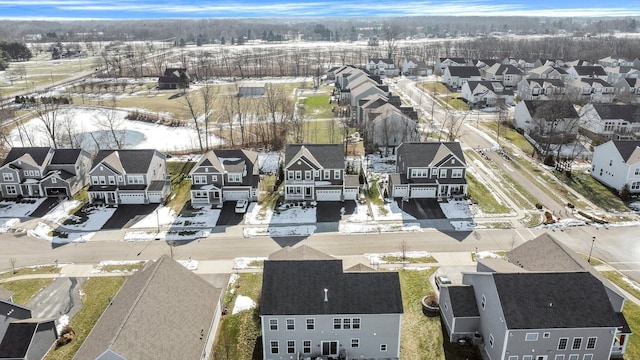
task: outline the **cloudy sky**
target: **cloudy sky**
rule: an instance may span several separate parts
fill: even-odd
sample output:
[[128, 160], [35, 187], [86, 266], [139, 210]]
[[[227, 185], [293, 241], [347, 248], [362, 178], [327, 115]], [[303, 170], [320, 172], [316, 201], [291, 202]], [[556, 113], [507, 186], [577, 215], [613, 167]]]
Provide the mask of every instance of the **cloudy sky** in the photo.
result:
[[422, 16], [445, 15], [472, 16], [560, 16], [564, 17], [587, 16], [640, 16], [640, 6], [637, 0], [463, 0], [424, 1], [418, 0], [394, 1], [356, 0], [313, 0], [309, 1], [295, 0], [229, 0], [225, 1], [177, 0], [0, 0], [0, 18], [7, 19], [126, 19], [171, 18], [290, 17], [347, 16]]

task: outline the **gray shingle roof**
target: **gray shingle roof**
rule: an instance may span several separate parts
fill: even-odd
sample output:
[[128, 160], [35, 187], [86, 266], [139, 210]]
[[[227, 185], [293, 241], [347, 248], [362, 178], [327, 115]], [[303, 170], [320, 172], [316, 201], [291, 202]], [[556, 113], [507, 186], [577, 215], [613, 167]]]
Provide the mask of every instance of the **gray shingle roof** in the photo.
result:
[[287, 246], [269, 255], [269, 260], [335, 260], [335, 258], [325, 253], [305, 245], [302, 245], [294, 248]]
[[344, 148], [342, 144], [287, 144], [285, 152], [285, 165], [289, 164], [291, 160], [293, 160], [300, 151], [304, 147], [323, 168], [334, 169], [342, 169], [345, 167]]
[[218, 303], [220, 292], [200, 277], [165, 255], [156, 261], [146, 264], [144, 268], [131, 276], [125, 283], [85, 340], [74, 359], [92, 360], [109, 349], [129, 359], [146, 359], [151, 354], [162, 354], [162, 358], [171, 359], [199, 359], [203, 351]]
[[[146, 173], [148, 171], [151, 161], [155, 154], [165, 159], [165, 155], [153, 149], [136, 149], [134, 150], [103, 150], [99, 151], [94, 160], [93, 165], [94, 167], [104, 160], [109, 165], [113, 165], [114, 168], [118, 170], [122, 169], [124, 172], [134, 174]], [[113, 154], [114, 156], [108, 157]]]
[[640, 141], [613, 141], [614, 146], [616, 147], [621, 156], [625, 162], [627, 162], [631, 156], [637, 149], [640, 145]]
[[408, 142], [400, 145], [397, 150], [397, 154], [403, 158], [406, 167], [414, 167], [418, 166], [425, 167], [430, 165], [434, 161], [439, 162], [442, 158], [441, 154], [448, 152], [454, 154], [463, 164], [467, 164], [459, 142]]
[[26, 154], [29, 154], [38, 165], [43, 165], [44, 161], [45, 161], [48, 154], [51, 149], [50, 147], [15, 147], [10, 150], [5, 159], [2, 165], [12, 162]]
[[578, 118], [579, 116], [572, 104], [568, 101], [546, 100], [525, 100], [524, 103], [532, 118], [547, 118], [551, 113], [556, 118]]
[[[264, 263], [262, 294], [260, 310], [260, 315], [306, 315], [329, 314], [401, 314], [403, 309], [399, 278], [396, 272], [343, 273], [341, 260], [270, 261]], [[324, 289], [327, 289], [328, 302], [324, 301]]]
[[75, 164], [80, 154], [84, 152], [82, 149], [56, 149], [52, 158], [50, 162], [51, 165], [70, 165]]
[[472, 286], [459, 286], [447, 286], [447, 289], [450, 295], [451, 304], [453, 315], [456, 317], [478, 317], [480, 316], [474, 290]]
[[464, 78], [466, 78], [474, 76], [481, 76], [480, 72], [478, 68], [474, 66], [449, 66], [448, 68], [451, 76], [456, 76]]
[[[8, 327], [4, 337], [0, 344], [0, 359], [19, 359], [26, 358], [28, 351], [37, 332], [46, 331], [55, 331], [55, 325], [54, 320], [36, 319], [27, 319], [12, 322]], [[47, 348], [53, 346], [53, 341], [48, 344], [35, 344], [35, 346], [39, 346]]]
[[616, 327], [624, 326], [613, 309], [603, 285], [600, 281], [587, 272], [565, 272], [561, 273], [526, 273], [510, 274], [496, 273], [492, 274], [504, 315], [507, 328], [512, 329], [539, 329], [572, 328]]
[[591, 75], [600, 76], [606, 76], [607, 74], [603, 67], [599, 65], [596, 65], [592, 66], [575, 66], [573, 67], [577, 74], [581, 76], [593, 76]]
[[597, 112], [601, 119], [622, 119], [626, 121], [633, 122], [640, 122], [640, 105], [634, 104], [593, 104], [593, 109]]

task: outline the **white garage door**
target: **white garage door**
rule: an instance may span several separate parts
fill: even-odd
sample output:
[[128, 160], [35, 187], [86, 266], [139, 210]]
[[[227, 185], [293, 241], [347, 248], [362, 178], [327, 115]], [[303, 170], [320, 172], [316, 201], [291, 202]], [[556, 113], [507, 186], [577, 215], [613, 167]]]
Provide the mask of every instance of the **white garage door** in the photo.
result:
[[161, 203], [162, 201], [162, 193], [160, 192], [149, 192], [149, 202], [152, 203]]
[[408, 187], [406, 186], [394, 186], [393, 191], [392, 197], [396, 198], [397, 197], [403, 197], [403, 198], [408, 196]]
[[357, 198], [358, 193], [358, 189], [345, 189], [344, 194], [345, 200], [356, 200]]
[[410, 198], [435, 198], [436, 196], [436, 188], [434, 187], [427, 187], [423, 188], [411, 188], [411, 191]]
[[340, 201], [341, 199], [341, 190], [316, 190], [316, 200], [319, 201]]
[[224, 191], [223, 196], [224, 201], [235, 201], [243, 199], [248, 200], [249, 198], [249, 192], [247, 191]]
[[125, 193], [120, 193], [119, 195], [120, 203], [123, 204], [144, 204], [145, 202], [145, 198], [144, 194], [136, 193], [131, 194]]

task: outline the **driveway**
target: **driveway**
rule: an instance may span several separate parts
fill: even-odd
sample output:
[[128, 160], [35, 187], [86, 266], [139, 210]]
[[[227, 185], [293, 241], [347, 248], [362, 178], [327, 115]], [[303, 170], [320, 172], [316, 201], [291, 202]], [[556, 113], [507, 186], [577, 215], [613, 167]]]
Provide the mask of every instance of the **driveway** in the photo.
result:
[[236, 201], [228, 201], [223, 204], [216, 226], [229, 226], [236, 225], [240, 224], [243, 220], [245, 214], [239, 214], [235, 212]]
[[79, 290], [86, 280], [86, 278], [66, 277], [57, 278], [32, 298], [26, 306], [32, 310], [32, 316], [35, 318], [57, 319], [62, 315], [68, 315], [70, 319], [77, 313], [82, 305], [80, 297]]
[[339, 222], [341, 219], [341, 209], [344, 208], [344, 214], [347, 215], [353, 214], [356, 208], [356, 204], [355, 201], [346, 201], [342, 202], [338, 201], [333, 202], [317, 202], [316, 209], [316, 222], [320, 223], [327, 222]]
[[128, 204], [126, 205], [119, 205], [117, 209], [109, 219], [105, 223], [102, 227], [102, 229], [117, 229], [128, 228], [146, 216], [152, 213], [159, 205], [157, 204], [146, 204], [134, 205]]
[[425, 219], [446, 219], [446, 217], [439, 205], [437, 199], [409, 199], [409, 201], [402, 204], [402, 199], [398, 198], [396, 201], [399, 207], [405, 212], [413, 216], [418, 220]]
[[58, 198], [51, 197], [44, 200], [29, 216], [34, 217], [42, 217], [44, 216], [56, 206], [60, 203]]

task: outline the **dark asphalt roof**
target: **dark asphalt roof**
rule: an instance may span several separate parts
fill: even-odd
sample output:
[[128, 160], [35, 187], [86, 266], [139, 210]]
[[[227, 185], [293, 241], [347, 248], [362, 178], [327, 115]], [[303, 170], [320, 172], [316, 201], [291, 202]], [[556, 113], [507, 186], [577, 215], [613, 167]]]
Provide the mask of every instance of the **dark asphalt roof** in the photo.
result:
[[467, 77], [477, 76], [479, 77], [481, 75], [479, 70], [477, 67], [473, 66], [449, 66], [448, 68], [451, 76], [457, 76], [466, 78]]
[[290, 163], [291, 160], [294, 159], [302, 147], [306, 148], [313, 157], [323, 168], [334, 169], [342, 169], [345, 167], [344, 148], [342, 144], [287, 144], [285, 152], [285, 166]]
[[[0, 359], [11, 358], [25, 358], [30, 345], [37, 331], [42, 331], [44, 328], [52, 331], [55, 326], [54, 320], [30, 319], [26, 320], [16, 321], [10, 324], [9, 325], [0, 345]], [[37, 328], [41, 325], [40, 329]], [[49, 346], [53, 344], [52, 342]]]
[[472, 286], [447, 286], [450, 296], [453, 315], [456, 317], [478, 317], [480, 316], [475, 296], [474, 290]]
[[602, 283], [588, 272], [561, 272], [559, 273], [520, 273], [516, 274], [496, 273], [492, 274], [504, 315], [507, 328], [512, 329], [540, 329], [573, 328], [616, 327], [623, 326], [612, 306]]
[[584, 83], [586, 83], [592, 86], [595, 84], [599, 84], [604, 87], [612, 87], [612, 85], [606, 81], [602, 79], [596, 78], [590, 79], [592, 78], [585, 78], [587, 79], [582, 79], [580, 80]]
[[5, 159], [2, 165], [12, 162], [26, 154], [29, 154], [37, 164], [42, 165], [51, 149], [50, 147], [15, 147], [10, 150]]
[[601, 119], [622, 119], [626, 121], [633, 122], [640, 122], [640, 105], [634, 104], [593, 104], [593, 107], [599, 115]]
[[444, 147], [466, 165], [465, 157], [459, 142], [407, 142], [400, 145], [397, 150], [397, 154], [403, 158], [406, 167], [427, 167], [434, 161], [438, 161], [442, 158], [435, 159], [436, 155], [442, 154], [442, 147]]
[[[55, 165], [74, 164], [80, 155], [80, 154], [84, 152], [82, 149], [56, 149], [50, 163], [51, 165]], [[88, 157], [89, 154], [85, 152]]]
[[525, 100], [524, 103], [532, 118], [546, 118], [553, 114], [554, 118], [578, 118], [579, 116], [572, 104], [568, 101], [554, 100]]
[[121, 165], [125, 172], [131, 174], [135, 174], [146, 173], [149, 167], [154, 154], [158, 154], [161, 158], [165, 158], [164, 154], [152, 149], [143, 149], [137, 150], [103, 150], [99, 151], [94, 160], [93, 164], [94, 167], [111, 154], [116, 153], [117, 155], [117, 160], [113, 159], [112, 161], [116, 161], [115, 165], [115, 169], [119, 169]]
[[625, 162], [628, 161], [631, 156], [636, 150], [640, 145], [640, 141], [613, 141], [614, 146], [616, 147], [621, 156]]
[[[269, 260], [264, 262], [263, 281], [261, 295], [260, 315], [303, 315], [326, 314], [402, 314], [403, 308], [398, 272], [343, 273], [342, 260], [327, 260], [279, 261]], [[328, 301], [324, 302], [325, 290], [326, 288]]]
[[606, 76], [607, 74], [603, 67], [599, 65], [596, 65], [592, 66], [574, 66], [574, 69], [578, 75], [585, 76], [589, 76], [593, 75], [600, 76]]

